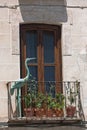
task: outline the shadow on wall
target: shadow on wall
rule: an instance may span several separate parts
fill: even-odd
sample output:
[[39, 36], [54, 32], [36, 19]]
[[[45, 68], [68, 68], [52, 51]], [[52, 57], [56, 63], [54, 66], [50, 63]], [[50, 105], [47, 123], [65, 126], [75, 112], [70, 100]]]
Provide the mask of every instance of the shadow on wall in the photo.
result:
[[58, 24], [63, 22], [67, 22], [67, 17], [66, 4], [66, 0], [19, 0], [20, 9], [23, 21], [26, 23], [41, 23], [54, 24]]

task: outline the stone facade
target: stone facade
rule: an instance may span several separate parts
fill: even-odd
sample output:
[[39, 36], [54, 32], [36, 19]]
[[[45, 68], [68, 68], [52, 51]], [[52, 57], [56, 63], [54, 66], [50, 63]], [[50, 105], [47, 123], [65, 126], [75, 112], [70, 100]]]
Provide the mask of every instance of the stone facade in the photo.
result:
[[72, 81], [79, 80], [81, 83], [81, 91], [82, 103], [85, 115], [86, 120], [87, 118], [87, 93], [86, 95], [87, 87], [87, 57], [87, 0], [8, 0], [0, 0], [0, 89], [1, 87], [0, 96], [0, 121], [4, 121], [4, 120], [8, 119], [8, 103], [7, 90], [6, 86], [7, 82], [16, 80], [20, 78], [20, 51], [19, 24], [22, 23], [43, 23], [57, 25], [61, 24], [62, 26], [62, 50], [63, 76], [63, 80], [66, 81]]

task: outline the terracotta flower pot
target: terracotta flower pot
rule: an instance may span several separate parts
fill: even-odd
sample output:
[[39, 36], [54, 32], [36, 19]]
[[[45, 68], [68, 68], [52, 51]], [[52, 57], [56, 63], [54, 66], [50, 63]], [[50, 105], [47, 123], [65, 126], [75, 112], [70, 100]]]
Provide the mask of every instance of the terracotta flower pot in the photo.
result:
[[26, 117], [30, 117], [34, 115], [34, 110], [31, 108], [24, 108], [24, 112]]
[[48, 117], [52, 117], [53, 116], [53, 112], [52, 109], [47, 109], [46, 112], [46, 116]]
[[74, 106], [69, 106], [67, 107], [66, 108], [66, 113], [68, 117], [74, 117], [74, 116], [76, 112], [76, 107]]
[[57, 117], [63, 117], [64, 115], [64, 113], [62, 109], [56, 109], [55, 112]]
[[36, 108], [35, 111], [35, 116], [38, 117], [42, 117], [46, 115], [45, 112], [46, 111], [42, 108]]

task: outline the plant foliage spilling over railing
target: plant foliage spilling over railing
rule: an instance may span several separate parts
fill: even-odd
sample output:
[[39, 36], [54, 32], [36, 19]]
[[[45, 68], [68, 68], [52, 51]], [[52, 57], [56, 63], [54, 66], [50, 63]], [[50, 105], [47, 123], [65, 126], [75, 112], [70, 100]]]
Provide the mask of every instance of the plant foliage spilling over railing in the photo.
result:
[[[37, 120], [40, 119], [40, 120], [47, 119], [45, 120], [53, 119], [58, 120], [63, 119], [61, 120], [70, 119], [81, 119], [82, 117], [82, 110], [80, 96], [80, 84], [78, 81], [72, 82], [60, 82], [50, 81], [42, 82], [38, 82], [33, 79], [26, 83], [27, 88], [27, 92], [25, 95], [21, 95], [18, 97], [16, 89], [13, 96], [10, 95], [10, 90], [11, 84], [14, 82], [10, 82], [8, 85], [8, 90], [9, 108], [8, 106], [9, 112], [9, 119], [22, 118], [24, 119], [25, 118]], [[22, 106], [20, 111], [19, 107], [18, 107], [21, 102], [22, 105], [23, 103], [23, 108]], [[61, 92], [57, 90], [62, 90], [62, 92]], [[44, 87], [44, 92], [43, 89], [43, 85]], [[19, 100], [20, 102], [19, 104]], [[21, 118], [20, 116], [21, 114]], [[21, 93], [21, 90], [20, 91]], [[20, 100], [19, 99], [20, 97]]]

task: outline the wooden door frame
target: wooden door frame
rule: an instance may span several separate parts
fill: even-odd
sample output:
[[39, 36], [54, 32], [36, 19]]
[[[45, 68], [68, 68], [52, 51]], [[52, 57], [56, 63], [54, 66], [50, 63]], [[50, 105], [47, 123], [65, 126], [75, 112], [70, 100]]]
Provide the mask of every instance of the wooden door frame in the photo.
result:
[[[55, 79], [57, 82], [57, 79], [60, 79], [59, 82], [62, 82], [62, 57], [61, 42], [61, 26], [57, 25], [59, 26], [54, 25], [44, 24], [36, 24], [32, 23], [34, 24], [20, 24], [20, 58], [21, 64], [20, 63], [21, 67], [21, 68], [20, 72], [22, 73], [20, 73], [22, 78], [26, 76], [25, 64], [26, 52], [26, 45], [25, 32], [29, 30], [40, 30], [38, 31], [42, 30], [46, 30], [53, 31], [56, 33], [55, 41], [57, 45], [55, 48], [55, 55], [56, 61], [55, 59], [56, 63], [55, 63], [56, 65], [55, 70], [57, 73], [55, 75]], [[22, 94], [23, 96], [26, 92], [26, 87], [22, 89]], [[63, 87], [61, 90], [58, 90], [61, 88], [57, 87], [56, 91], [61, 91], [62, 91]]]

